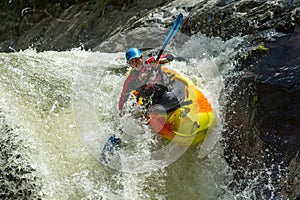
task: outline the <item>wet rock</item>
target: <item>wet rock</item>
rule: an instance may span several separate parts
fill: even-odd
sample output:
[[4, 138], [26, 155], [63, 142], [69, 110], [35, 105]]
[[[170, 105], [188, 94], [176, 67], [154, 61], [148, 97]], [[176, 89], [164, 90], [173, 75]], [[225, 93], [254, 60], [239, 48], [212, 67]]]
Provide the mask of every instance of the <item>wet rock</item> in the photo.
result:
[[[2, 34], [2, 41], [16, 39], [16, 44], [11, 47], [17, 50], [24, 49], [31, 47], [35, 48], [39, 51], [48, 50], [65, 50], [81, 46], [86, 49], [99, 49], [99, 45], [105, 40], [119, 36], [130, 34], [130, 31], [143, 26], [138, 20], [143, 16], [172, 1], [173, 0], [156, 1], [154, 2], [150, 0], [143, 1], [137, 0], [132, 1], [124, 0], [115, 1], [111, 0], [104, 1], [70, 1], [34, 10], [30, 7], [19, 7], [19, 19], [14, 22], [7, 23], [0, 31]], [[300, 21], [299, 1], [280, 1], [276, 3], [265, 0], [261, 1], [225, 0], [220, 0], [214, 4], [210, 2], [203, 1], [192, 8], [184, 8], [189, 14], [182, 26], [181, 30], [185, 33], [191, 35], [198, 33], [203, 33], [208, 36], [219, 37], [226, 40], [236, 36], [241, 36], [250, 35], [254, 36], [253, 40], [258, 40], [265, 39], [274, 32], [286, 33], [293, 32], [295, 27]], [[2, 43], [1, 51], [12, 51], [6, 47], [8, 43]], [[13, 31], [6, 35], [7, 30]], [[121, 45], [126, 46], [126, 44], [120, 43]]]
[[[299, 166], [300, 133], [299, 135], [300, 126], [299, 122], [300, 110], [300, 46], [298, 45], [300, 40], [300, 34], [297, 32], [283, 36], [272, 42], [267, 42], [262, 46], [251, 51], [247, 56], [240, 59], [240, 63], [237, 70], [242, 72], [240, 77], [234, 77], [238, 81], [238, 85], [232, 94], [230, 103], [227, 105], [229, 109], [227, 115], [227, 130], [224, 134], [225, 155], [227, 160], [235, 171], [235, 182], [231, 183], [232, 190], [238, 194], [244, 190], [262, 191], [262, 193], [256, 193], [256, 197], [272, 198], [272, 195], [280, 199], [296, 199], [299, 191], [297, 184], [286, 187], [286, 182], [294, 183], [298, 181], [299, 171], [295, 171], [295, 161]], [[275, 187], [275, 191], [270, 190], [265, 186], [271, 183]], [[235, 80], [228, 80], [228, 86], [233, 85], [229, 82]], [[260, 179], [253, 183], [252, 179]]]
[[[117, 33], [122, 25], [126, 24], [129, 19], [136, 19], [153, 9], [163, 5], [172, 0], [159, 1], [143, 0], [145, 1], [135, 0], [136, 1], [121, 0], [117, 1], [111, 0], [105, 1], [83, 1], [83, 3], [69, 4], [65, 7], [54, 7], [58, 10], [53, 15], [45, 9], [38, 12], [25, 13], [20, 22], [14, 22], [15, 26], [19, 26], [21, 31], [20, 33], [16, 33], [16, 45], [14, 45], [15, 50], [28, 49], [26, 48], [33, 47], [39, 51], [50, 50], [68, 50], [72, 48], [82, 47], [86, 49], [91, 49], [95, 47], [105, 40]], [[7, 50], [4, 45], [1, 49]]]
[[[292, 1], [289, 4], [284, 1], [276, 3], [265, 0], [266, 1], [220, 1], [215, 5], [213, 6], [202, 3], [195, 7], [189, 18], [183, 25], [183, 30], [190, 34], [203, 33], [211, 37], [220, 37], [225, 40], [238, 36], [261, 34], [267, 30], [285, 33], [293, 32], [296, 23], [300, 24], [295, 19], [299, 18], [298, 8], [300, 3]], [[256, 37], [262, 37], [261, 35]]]
[[298, 45], [300, 41], [300, 32], [284, 36], [272, 42], [267, 42], [265, 45], [266, 49], [265, 52], [255, 53], [246, 58], [241, 65], [246, 75], [243, 79], [250, 80], [255, 98], [255, 102], [252, 103], [257, 109], [255, 116], [257, 122], [256, 126], [260, 131], [262, 139], [266, 142], [283, 150], [286, 150], [294, 147], [295, 153], [300, 145], [300, 136], [299, 132], [300, 128], [298, 117], [300, 113], [300, 105], [299, 101], [300, 95], [300, 46]]
[[13, 52], [15, 48], [16, 44], [16, 41], [14, 40], [5, 40], [7, 41], [2, 41], [4, 42], [0, 43], [0, 52]]
[[37, 176], [36, 171], [30, 163], [30, 159], [26, 153], [27, 147], [19, 137], [20, 137], [17, 133], [17, 128], [12, 128], [8, 126], [5, 117], [0, 109], [0, 135], [1, 133], [0, 142], [1, 146], [0, 153], [0, 186], [0, 199], [42, 199], [44, 194], [41, 190], [42, 188], [42, 183], [41, 178]]
[[277, 3], [265, 0], [262, 1], [220, 1], [215, 5], [208, 5], [201, 2], [192, 11], [189, 17], [185, 22], [182, 29], [187, 33], [192, 35], [199, 32], [205, 34], [210, 37], [220, 37], [225, 40], [227, 40], [233, 37], [258, 34], [262, 34], [261, 36], [257, 35], [256, 40], [260, 37], [264, 39], [264, 34], [267, 30], [285, 33], [293, 32], [296, 22], [299, 26], [299, 11], [300, 1], [281, 1]]
[[[151, 27], [139, 27], [134, 29], [126, 30], [111, 37], [98, 45], [93, 49], [94, 51], [109, 52], [122, 52], [131, 47], [135, 47], [139, 48], [143, 50], [154, 49], [161, 46], [166, 36], [170, 29], [159, 29]], [[181, 34], [177, 34], [173, 42], [175, 44], [178, 46], [182, 43], [188, 39], [188, 36]], [[147, 36], [151, 36], [150, 38]]]

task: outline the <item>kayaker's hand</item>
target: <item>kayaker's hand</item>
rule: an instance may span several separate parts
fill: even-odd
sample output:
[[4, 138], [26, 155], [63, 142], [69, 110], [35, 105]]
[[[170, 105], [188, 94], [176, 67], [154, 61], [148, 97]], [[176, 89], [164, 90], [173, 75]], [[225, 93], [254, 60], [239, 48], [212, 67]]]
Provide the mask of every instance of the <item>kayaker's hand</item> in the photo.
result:
[[154, 67], [152, 68], [157, 69], [159, 65], [159, 61], [158, 61], [155, 60], [151, 62], [151, 67]]

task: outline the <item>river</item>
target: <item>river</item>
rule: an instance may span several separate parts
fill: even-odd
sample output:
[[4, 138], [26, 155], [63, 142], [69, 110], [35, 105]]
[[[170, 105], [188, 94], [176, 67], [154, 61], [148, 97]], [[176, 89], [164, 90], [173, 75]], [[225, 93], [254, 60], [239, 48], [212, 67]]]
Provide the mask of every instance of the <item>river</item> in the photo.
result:
[[[230, 170], [223, 157], [222, 148], [219, 142], [223, 130], [224, 114], [220, 94], [224, 94], [224, 76], [233, 75], [228, 72], [234, 67], [230, 56], [234, 54], [233, 47], [241, 41], [240, 37], [225, 43], [217, 39], [209, 39], [202, 35], [195, 35], [179, 49], [168, 49], [176, 54], [180, 54], [185, 57], [186, 61], [176, 60], [166, 66], [181, 73], [193, 81], [207, 97], [212, 104], [216, 114], [218, 123], [211, 131], [210, 135], [204, 143], [205, 148], [200, 145], [192, 147], [167, 163], [163, 166], [154, 166], [155, 162], [146, 156], [152, 151], [148, 144], [153, 140], [153, 133], [143, 135], [145, 143], [139, 153], [143, 158], [145, 162], [139, 162], [138, 168], [130, 166], [125, 170], [104, 166], [99, 161], [101, 150], [108, 137], [116, 132], [121, 123], [127, 122], [126, 126], [130, 126], [135, 135], [145, 131], [137, 125], [119, 117], [117, 107], [119, 97], [125, 77], [126, 66], [124, 52], [116, 53], [107, 53], [93, 52], [76, 49], [70, 51], [60, 52], [48, 51], [39, 53], [32, 49], [20, 52], [0, 54], [1, 126], [1, 133], [5, 147], [0, 150], [10, 155], [7, 163], [1, 165], [1, 170], [12, 177], [5, 182], [6, 192], [17, 197], [19, 192], [29, 192], [47, 199], [216, 199], [233, 199], [232, 192], [226, 188], [231, 179]], [[25, 174], [14, 172], [19, 168], [28, 170]], [[11, 190], [19, 180], [19, 191]], [[125, 167], [127, 162], [125, 157], [122, 161]], [[195, 50], [200, 52], [199, 56], [194, 55]], [[214, 52], [216, 56], [212, 57], [210, 52]]]

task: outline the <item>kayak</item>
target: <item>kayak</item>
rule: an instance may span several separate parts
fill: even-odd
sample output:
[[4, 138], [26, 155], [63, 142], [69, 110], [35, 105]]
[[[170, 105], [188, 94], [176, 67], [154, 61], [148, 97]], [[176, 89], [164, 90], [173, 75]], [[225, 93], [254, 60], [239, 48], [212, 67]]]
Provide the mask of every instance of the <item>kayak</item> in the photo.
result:
[[[175, 71], [162, 66], [161, 70], [170, 75], [171, 80], [167, 87], [161, 85], [153, 86], [153, 90], [149, 89], [147, 84], [138, 88], [131, 93], [133, 96], [132, 100], [137, 104], [141, 111], [142, 115], [135, 113], [136, 109], [132, 110], [135, 115], [145, 118], [148, 125], [153, 131], [168, 139], [185, 145], [198, 144], [204, 140], [208, 130], [215, 122], [215, 115], [211, 105], [205, 96], [193, 82]], [[101, 159], [104, 164], [108, 164], [111, 159], [121, 146], [121, 139], [113, 135], [107, 141], [103, 148], [101, 155]], [[131, 101], [128, 105], [133, 105]]]
[[[170, 89], [160, 96], [159, 100], [152, 104], [148, 110], [146, 117], [150, 128], [165, 138], [184, 144], [197, 144], [203, 141], [209, 128], [215, 123], [215, 115], [211, 105], [205, 96], [193, 82], [175, 71], [162, 66], [161, 70], [171, 76]], [[137, 96], [137, 102], [141, 102], [138, 98], [142, 98]]]

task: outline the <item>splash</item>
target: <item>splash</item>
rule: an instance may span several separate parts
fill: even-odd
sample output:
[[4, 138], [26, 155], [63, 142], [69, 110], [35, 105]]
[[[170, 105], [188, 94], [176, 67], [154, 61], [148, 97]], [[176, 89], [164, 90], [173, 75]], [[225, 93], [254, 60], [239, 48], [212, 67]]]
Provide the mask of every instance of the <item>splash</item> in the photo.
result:
[[[48, 52], [38, 53], [32, 50], [10, 54], [0, 54], [1, 64], [1, 108], [6, 118], [11, 120], [21, 131], [17, 138], [25, 138], [29, 145], [29, 157], [28, 161], [34, 168], [37, 179], [41, 180], [42, 193], [46, 199], [87, 199], [91, 198], [108, 199], [130, 199], [134, 198], [143, 199], [181, 199], [185, 196], [191, 199], [198, 197], [209, 198], [219, 196], [230, 199], [231, 192], [226, 189], [226, 180], [230, 179], [228, 167], [222, 155], [222, 148], [219, 143], [224, 111], [219, 97], [223, 92], [224, 76], [232, 66], [230, 58], [233, 49], [238, 40], [225, 43], [219, 40], [206, 38], [200, 34], [192, 38], [179, 49], [172, 46], [167, 50], [185, 56], [185, 61], [174, 60], [168, 67], [177, 71], [186, 76], [194, 82], [208, 98], [217, 114], [219, 124], [211, 132], [211, 136], [201, 145], [189, 149], [181, 150], [177, 154], [174, 148], [166, 149], [160, 148], [168, 143], [156, 135], [139, 122], [130, 122], [129, 118], [121, 119], [118, 114], [117, 107], [118, 99], [125, 76], [126, 67], [123, 53], [105, 53], [82, 51], [77, 49], [65, 52]], [[103, 145], [109, 136], [117, 133], [120, 126], [135, 130], [126, 136], [128, 141], [120, 163], [123, 170], [119, 171], [105, 167], [98, 161]], [[154, 159], [150, 154], [160, 149], [165, 150]], [[203, 52], [200, 57], [193, 54], [197, 48]], [[195, 193], [186, 193], [192, 188]], [[175, 154], [169, 157], [167, 152]], [[21, 165], [27, 165], [25, 161]]]

